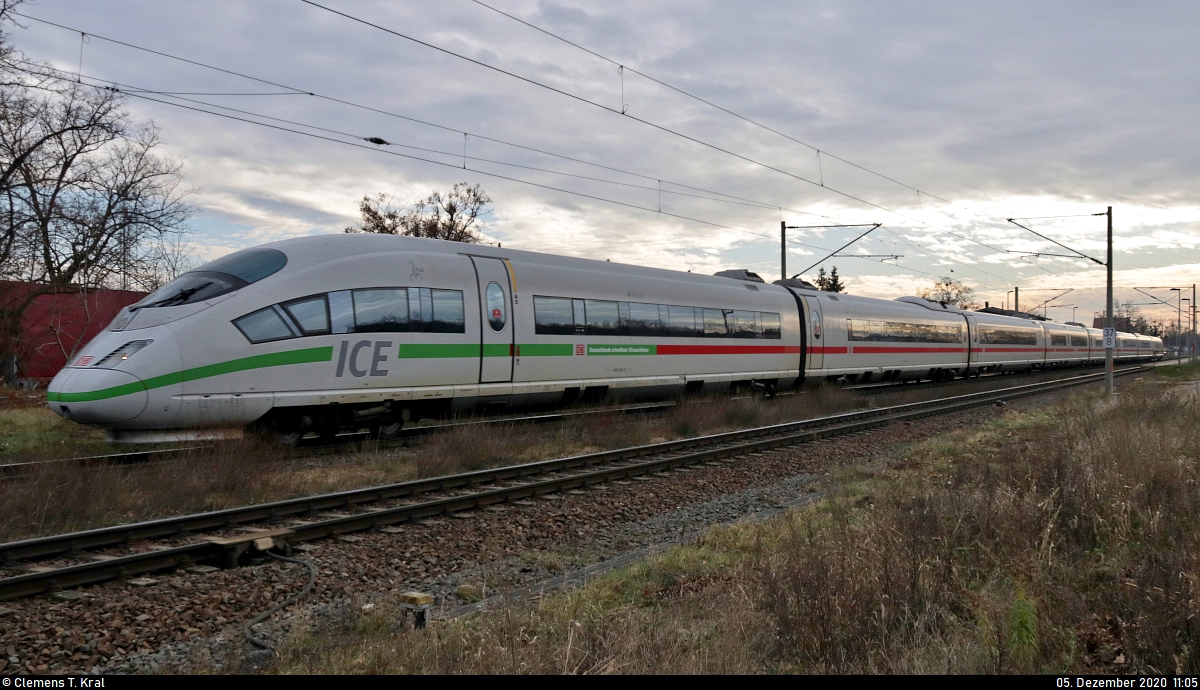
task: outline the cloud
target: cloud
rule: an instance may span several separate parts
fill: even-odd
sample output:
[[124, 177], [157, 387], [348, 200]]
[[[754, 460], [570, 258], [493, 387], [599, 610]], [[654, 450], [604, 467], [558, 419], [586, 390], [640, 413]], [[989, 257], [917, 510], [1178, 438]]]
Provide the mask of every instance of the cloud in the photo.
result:
[[[1006, 217], [1084, 214], [1115, 206], [1118, 265], [1188, 281], [1200, 231], [1200, 92], [1180, 86], [1200, 82], [1200, 45], [1192, 39], [1200, 6], [1100, 2], [1084, 7], [1027, 2], [952, 3], [716, 2], [603, 3], [497, 0], [498, 7], [805, 142], [809, 146], [775, 135], [471, 3], [335, 2], [337, 8], [601, 104], [601, 109], [290, 0], [186, 4], [125, 0], [109, 3], [62, 0], [26, 9], [46, 19], [372, 108], [368, 111], [312, 96], [202, 97], [198, 100], [324, 128], [261, 121], [368, 147], [363, 149], [131, 98], [131, 111], [158, 124], [172, 153], [182, 156], [202, 214], [195, 225], [206, 254], [299, 234], [337, 232], [353, 221], [362, 195], [383, 192], [411, 201], [460, 181], [479, 182], [497, 202], [488, 230], [506, 246], [698, 271], [747, 266], [776, 276], [778, 245], [779, 220], [795, 225], [878, 222], [886, 225], [848, 251], [904, 255], [895, 267], [847, 257], [832, 259], [855, 292], [887, 297], [910, 293], [951, 269], [993, 302], [1016, 285], [1088, 286], [1087, 308], [1097, 308], [1098, 274], [1086, 260], [1022, 257], [997, 250], [1048, 252], [1053, 245], [1004, 222]], [[83, 73], [158, 90], [223, 93], [281, 91], [276, 87], [123, 48], [94, 37], [83, 53]], [[31, 23], [14, 37], [28, 53], [72, 71], [79, 67], [79, 35]], [[1039, 221], [1039, 232], [1094, 256], [1103, 251], [1103, 218]], [[860, 230], [831, 228], [791, 234], [804, 243], [834, 250]], [[626, 105], [630, 114], [780, 169], [769, 170], [620, 115]], [[637, 173], [626, 174], [498, 143], [489, 137]], [[370, 148], [363, 136], [444, 152]], [[819, 258], [820, 250], [796, 246], [790, 264]], [[726, 227], [715, 227], [657, 213], [661, 210]], [[863, 165], [903, 184], [864, 171], [833, 156]], [[393, 115], [425, 120], [451, 129], [426, 126]]]

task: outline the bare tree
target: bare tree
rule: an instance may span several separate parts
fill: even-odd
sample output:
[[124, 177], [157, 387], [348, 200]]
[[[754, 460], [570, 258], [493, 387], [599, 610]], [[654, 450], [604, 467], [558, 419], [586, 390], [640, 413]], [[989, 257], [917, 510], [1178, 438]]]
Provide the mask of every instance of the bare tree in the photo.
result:
[[18, 169], [19, 183], [11, 192], [23, 214], [16, 243], [32, 252], [30, 281], [53, 286], [65, 286], [77, 283], [90, 286], [105, 285], [127, 287], [147, 271], [147, 242], [183, 230], [183, 224], [192, 211], [180, 194], [180, 164], [154, 155], [160, 141], [156, 130], [149, 126], [129, 126], [122, 114], [121, 128], [115, 133], [109, 128], [88, 130], [54, 140], [54, 144], [26, 158]]
[[943, 276], [938, 279], [932, 288], [923, 288], [917, 292], [917, 296], [929, 300], [957, 306], [963, 309], [977, 309], [978, 305], [974, 298], [974, 289], [968, 286], [962, 281], [950, 276]]
[[25, 2], [25, 0], [0, 0], [0, 86], [18, 83], [20, 79], [13, 74], [20, 71], [19, 62], [23, 57], [12, 44], [6, 31], [7, 24], [15, 24], [12, 13], [15, 8]]
[[133, 122], [117, 93], [68, 80], [48, 67], [27, 62], [13, 47], [4, 31], [11, 10], [22, 0], [0, 0], [0, 143], [0, 279], [15, 279], [32, 285], [0, 294], [0, 363], [6, 373], [16, 369], [22, 316], [39, 295], [100, 287], [150, 288], [162, 281], [164, 249], [176, 241], [193, 210], [181, 189], [180, 163], [158, 155], [161, 144], [156, 128]]
[[361, 232], [413, 236], [472, 243], [483, 243], [481, 215], [486, 214], [485, 207], [493, 201], [478, 184], [458, 183], [446, 194], [436, 191], [408, 207], [397, 205], [390, 195], [380, 194], [375, 197], [365, 196], [360, 203], [361, 222], [345, 229], [347, 233]]
[[181, 232], [168, 232], [159, 236], [156, 241], [146, 248], [146, 270], [140, 273], [137, 288], [147, 292], [151, 292], [189, 271], [198, 267], [200, 263], [197, 258], [196, 248], [188, 239], [188, 234]]

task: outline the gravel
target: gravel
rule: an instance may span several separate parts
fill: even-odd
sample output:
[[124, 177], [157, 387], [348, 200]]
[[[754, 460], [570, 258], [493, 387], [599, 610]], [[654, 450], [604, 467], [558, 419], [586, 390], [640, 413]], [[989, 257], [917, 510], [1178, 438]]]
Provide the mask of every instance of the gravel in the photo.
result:
[[[352, 623], [356, 612], [403, 591], [418, 590], [435, 596], [435, 615], [469, 602], [459, 592], [482, 596], [534, 585], [573, 570], [648, 546], [695, 534], [710, 525], [735, 520], [808, 494], [840, 467], [874, 465], [893, 456], [898, 446], [998, 415], [996, 408], [986, 407], [954, 415], [891, 425], [868, 433], [758, 454], [731, 463], [717, 462], [639, 481], [616, 482], [589, 490], [506, 506], [501, 510], [472, 511], [462, 519], [446, 517], [427, 520], [395, 530], [357, 533], [357, 539], [333, 539], [301, 545], [296, 555], [318, 566], [315, 591], [254, 629], [255, 635], [276, 646], [296, 629], [333, 630]], [[239, 569], [155, 574], [152, 583], [112, 582], [79, 590], [80, 597], [63, 601], [51, 596], [5, 602], [8, 614], [0, 618], [0, 673], [136, 673], [253, 671], [245, 656], [253, 648], [243, 639], [243, 624], [301, 588], [307, 580], [304, 567], [269, 561]], [[1005, 412], [1047, 404], [1044, 397], [1010, 403]]]

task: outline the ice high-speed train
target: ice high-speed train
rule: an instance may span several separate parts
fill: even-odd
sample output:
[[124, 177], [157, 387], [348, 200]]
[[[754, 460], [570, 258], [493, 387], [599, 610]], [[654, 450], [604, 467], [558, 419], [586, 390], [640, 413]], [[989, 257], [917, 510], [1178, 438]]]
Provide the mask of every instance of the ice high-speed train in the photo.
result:
[[[70, 420], [105, 427], [120, 435], [139, 430], [177, 430], [252, 424], [290, 436], [368, 428], [384, 438], [396, 433], [404, 422], [465, 407], [569, 404], [577, 399], [651, 398], [751, 384], [768, 389], [829, 380], [871, 381], [969, 375], [987, 371], [1036, 369], [1101, 363], [1105, 357], [1099, 330], [968, 311], [912, 297], [891, 301], [821, 292], [788, 280], [789, 285], [767, 284], [742, 271], [713, 276], [434, 240], [366, 234], [344, 234], [291, 239], [237, 252], [185, 274], [125, 310], [54, 378], [47, 391], [50, 408]], [[1121, 333], [1117, 360], [1152, 359], [1164, 355], [1160, 339]]]

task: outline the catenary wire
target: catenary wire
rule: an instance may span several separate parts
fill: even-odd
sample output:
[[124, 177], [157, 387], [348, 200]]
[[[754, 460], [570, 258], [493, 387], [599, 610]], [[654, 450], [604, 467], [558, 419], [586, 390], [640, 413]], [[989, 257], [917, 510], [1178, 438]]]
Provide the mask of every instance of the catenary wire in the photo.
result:
[[513, 15], [478, 0], [471, 0], [477, 4], [551, 37], [640, 76], [664, 87], [712, 107], [755, 126], [765, 130], [863, 171], [894, 183], [898, 185], [948, 203], [952, 202], [883, 174], [847, 160], [775, 129], [652, 76], [580, 45]]
[[[266, 115], [259, 113], [177, 96], [169, 92], [163, 92], [137, 87], [119, 82], [83, 75], [83, 79], [117, 85], [125, 88], [111, 90], [130, 96], [139, 96], [149, 93], [169, 96], [176, 99], [214, 108], [218, 108], [251, 116], [338, 135], [360, 140], [370, 140], [361, 135]], [[569, 173], [555, 171], [501, 161], [471, 156], [466, 156], [465, 159], [514, 167], [534, 171], [583, 179], [655, 192], [656, 188], [617, 182]], [[383, 145], [399, 147], [458, 158], [464, 158], [460, 153], [394, 143], [386, 141]], [[716, 199], [666, 190], [660, 190], [668, 193], [706, 200], [730, 203], [735, 203], [720, 199]], [[773, 240], [772, 236], [752, 232], [744, 229], [721, 225], [715, 225], [719, 227], [731, 229]], [[794, 245], [824, 251], [829, 250], [789, 238], [788, 243]], [[51, 67], [50, 69], [67, 76], [51, 77], [66, 81], [70, 81], [68, 73]], [[703, 223], [707, 221], [680, 216], [679, 217]], [[470, 169], [475, 172], [484, 172], [477, 169]], [[170, 105], [171, 103], [164, 101], [157, 101]], [[573, 193], [568, 190], [558, 190]], [[221, 113], [210, 113], [216, 115]]]
[[[813, 150], [816, 154], [819, 166], [822, 154], [858, 169], [916, 192], [919, 200], [921, 194], [951, 205], [949, 200], [858, 164], [819, 148], [687, 91], [608, 57], [479, 0], [471, 1], [521, 24], [608, 62], [613, 65], [638, 75], [671, 90], [710, 106], [746, 122]], [[955, 237], [980, 245], [999, 253], [1005, 251], [988, 244], [938, 226], [931, 226]], [[822, 167], [819, 185], [825, 187]]]
[[331, 8], [310, 0], [298, 0], [301, 2], [347, 19], [469, 62], [485, 68], [617, 115], [629, 118], [642, 124], [672, 135], [817, 187], [828, 190], [843, 197], [927, 227], [941, 231], [999, 252], [997, 248], [883, 206], [846, 192], [732, 151], [628, 113], [520, 75], [418, 39], [361, 18]]
[[[766, 205], [756, 202], [744, 202], [711, 197], [648, 186], [603, 179], [595, 177], [553, 170], [492, 159], [436, 149], [416, 146], [389, 141], [381, 145], [394, 146], [425, 152], [529, 170], [647, 191], [656, 191], [672, 195], [762, 209], [775, 209], [779, 207]], [[75, 77], [120, 87], [119, 91], [127, 95], [148, 94], [167, 96], [188, 102], [316, 130], [364, 140], [370, 140], [362, 135], [305, 123], [223, 105], [183, 97], [186, 92], [161, 91], [134, 86], [126, 83], [75, 73]], [[57, 72], [61, 75], [68, 75], [65, 71], [51, 67], [39, 66]], [[240, 94], [201, 94], [200, 95], [244, 95]], [[28, 64], [38, 64], [25, 60], [16, 60]], [[66, 76], [55, 77], [66, 80]]]
[[[223, 68], [93, 33], [87, 32], [90, 37], [185, 63], [289, 90], [301, 95], [307, 95], [323, 100], [455, 133], [576, 163], [608, 170], [674, 186], [724, 197], [771, 209], [780, 209], [800, 214], [840, 221], [844, 219], [737, 196], [718, 191], [685, 184], [666, 179], [602, 164], [447, 126], [432, 122], [282, 84], [240, 72]], [[12, 12], [17, 16], [75, 33], [84, 33], [79, 29], [18, 12]]]
[[[127, 93], [132, 97], [259, 126], [309, 137], [331, 142], [455, 169], [464, 169], [458, 165], [361, 144], [254, 120], [160, 99], [152, 98], [141, 93]], [[700, 219], [579, 192], [472, 168], [466, 168], [471, 172], [495, 178], [630, 208], [659, 214], [722, 229], [740, 232], [775, 241], [777, 237]], [[789, 241], [789, 243], [823, 251], [828, 249], [798, 242]], [[878, 261], [867, 257], [853, 257], [874, 261]]]
[[[602, 165], [546, 151], [485, 136], [467, 132], [453, 128], [393, 113], [368, 106], [364, 106], [356, 103], [322, 95], [309, 91], [252, 76], [247, 74], [219, 67], [158, 51], [122, 41], [90, 33], [87, 35], [103, 40], [134, 49], [140, 50], [179, 61], [240, 77], [290, 90], [298, 94], [304, 94], [347, 105], [387, 115], [441, 129], [458, 133], [468, 134], [475, 137], [486, 140], [528, 150], [545, 155], [548, 155], [585, 164], [608, 169], [614, 171], [637, 176], [647, 179], [657, 179], [650, 176], [635, 173], [617, 168]], [[779, 171], [811, 184], [816, 184], [848, 198], [859, 202], [899, 216], [906, 219], [946, 233], [963, 240], [980, 245], [997, 252], [1002, 251], [997, 248], [969, 237], [967, 237], [946, 229], [938, 227], [915, 218], [912, 218], [906, 215], [881, 206], [830, 187], [824, 186], [802, 177], [793, 175], [784, 171]], [[713, 194], [746, 201], [752, 204], [758, 204], [765, 208], [779, 208], [794, 212], [826, 218], [841, 220], [839, 219], [803, 211], [796, 209], [787, 209], [774, 204], [769, 204], [765, 202], [759, 202], [725, 194], [724, 193], [672, 182], [668, 180], [663, 181], [673, 185]], [[426, 45], [430, 45], [402, 35], [382, 27], [377, 26], [364, 21], [322, 6], [307, 0], [302, 1], [317, 7], [342, 15], [360, 22], [403, 37]], [[80, 31], [74, 28], [21, 13], [13, 13], [28, 19], [74, 32]], [[449, 52], [435, 46], [429, 46], [438, 50], [449, 53], [470, 61], [495, 70], [505, 72], [471, 59]], [[958, 260], [950, 259], [946, 257], [941, 258], [951, 261], [985, 273], [988, 273]], [[766, 238], [775, 239], [773, 237], [736, 228], [730, 228], [740, 231]], [[697, 219], [690, 219], [703, 223], [719, 227], [727, 228], [730, 227], [711, 223]], [[565, 92], [561, 92], [576, 99], [590, 103], [592, 102], [572, 95]], [[667, 131], [672, 131], [652, 123], [646, 122], [649, 125]], [[592, 104], [598, 107], [606, 109], [611, 111], [612, 109], [602, 105], [603, 104]], [[536, 83], [518, 75], [511, 75], [519, 79]], [[802, 246], [813, 246], [791, 241], [788, 242]], [[559, 190], [567, 193], [578, 194], [567, 190]], [[928, 194], [928, 196], [939, 198], [936, 195]], [[730, 155], [741, 157], [737, 154], [731, 153]], [[629, 205], [632, 207], [642, 209], [635, 205]], [[603, 199], [596, 197], [598, 199], [604, 201], [611, 201]], [[685, 135], [679, 135], [687, 138], [691, 139]], [[688, 217], [682, 216], [678, 216], [685, 219]], [[549, 189], [557, 189], [550, 187], [545, 187]], [[225, 107], [223, 106], [210, 106], [213, 107]], [[537, 183], [527, 183], [531, 185]], [[500, 178], [505, 176], [496, 176]], [[611, 202], [614, 203], [622, 203], [620, 202]], [[677, 215], [675, 214], [666, 214], [669, 215]], [[554, 87], [546, 87], [552, 89]]]
[[[179, 60], [194, 65], [206, 67], [230, 74], [291, 90], [296, 92], [310, 95], [332, 101], [366, 109], [367, 110], [390, 115], [403, 119], [420, 123], [446, 130], [478, 137], [482, 139], [494, 141], [531, 150], [550, 155], [592, 165], [597, 165], [580, 160], [566, 157], [559, 154], [555, 154], [539, 151], [531, 148], [513, 144], [481, 135], [475, 135], [471, 133], [427, 122], [377, 109], [367, 106], [363, 106], [339, 99], [319, 95], [312, 92], [280, 84], [279, 83], [250, 76], [246, 74], [209, 65], [192, 60], [171, 55], [125, 42], [93, 34], [89, 34], [101, 39], [110, 41], [124, 46], [149, 52], [154, 54]], [[958, 238], [978, 244], [994, 251], [1000, 252], [1001, 250], [973, 239], [945, 229], [908, 216], [846, 193], [824, 185], [820, 184], [821, 187], [846, 197], [899, 216], [911, 221], [916, 222], [931, 228], [939, 230]], [[403, 35], [390, 30], [350, 16], [325, 7], [307, 0], [301, 0], [301, 1], [326, 10], [382, 30], [422, 44], [467, 60], [472, 62], [504, 73], [532, 83], [538, 83], [527, 79], [487, 65], [485, 64], [457, 54]], [[52, 22], [25, 15], [20, 15], [24, 17], [71, 31], [79, 31], [76, 29]], [[602, 105], [594, 103], [585, 99], [562, 92], [552, 87], [546, 87], [558, 92], [611, 111], [612, 109]], [[949, 260], [960, 264], [973, 270], [978, 270], [984, 274], [994, 275], [980, 269], [978, 269], [964, 262], [954, 260], [946, 257], [941, 257], [945, 260]], [[608, 169], [629, 174], [638, 175], [646, 179], [656, 179], [651, 177], [614, 168], [607, 166], [598, 166]], [[720, 195], [721, 196], [731, 196], [721, 193], [688, 186], [689, 185], [676, 185], [683, 187]], [[772, 169], [791, 176], [811, 184], [818, 184], [803, 177], [792, 175], [784, 171], [773, 168]], [[787, 209], [790, 211], [826, 218], [830, 217], [792, 209]], [[778, 206], [750, 200], [753, 203], [760, 203], [763, 207], [774, 208], [783, 208]], [[674, 133], [673, 131], [651, 123], [645, 122], [647, 124], [665, 131]], [[759, 233], [755, 233], [739, 229], [735, 229], [762, 237], [770, 237]], [[794, 241], [789, 241], [790, 244], [813, 247], [811, 245], [807, 245]], [[745, 158], [738, 154], [730, 153], [730, 154], [741, 158]], [[693, 138], [680, 134], [678, 135], [689, 139]], [[711, 224], [718, 227], [729, 227], [716, 224]], [[670, 181], [666, 181], [670, 184], [677, 184]], [[750, 159], [746, 158], [747, 161], [754, 162]], [[224, 107], [222, 106], [209, 106], [212, 107]], [[639, 118], [633, 118], [641, 121]], [[772, 166], [764, 166], [769, 168]], [[697, 220], [699, 222], [707, 222]], [[704, 143], [696, 140], [699, 143]]]
[[[479, 0], [470, 0], [475, 3], [541, 33], [619, 67], [623, 71], [628, 71], [680, 94], [714, 108], [750, 124], [770, 132], [816, 152], [819, 166], [822, 154], [875, 176], [911, 190], [918, 194], [918, 201], [921, 194], [948, 204], [954, 203], [940, 196], [910, 185], [899, 180], [843, 158], [771, 127], [699, 96], [576, 43], [514, 15]], [[992, 246], [939, 227], [943, 232], [979, 244], [995, 251], [1002, 251]], [[1033, 218], [1015, 218], [1019, 220], [1026, 219], [1083, 217], [1097, 214], [1080, 214], [1076, 215], [1050, 216]], [[819, 185], [824, 186], [823, 168]]]

